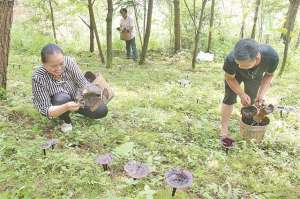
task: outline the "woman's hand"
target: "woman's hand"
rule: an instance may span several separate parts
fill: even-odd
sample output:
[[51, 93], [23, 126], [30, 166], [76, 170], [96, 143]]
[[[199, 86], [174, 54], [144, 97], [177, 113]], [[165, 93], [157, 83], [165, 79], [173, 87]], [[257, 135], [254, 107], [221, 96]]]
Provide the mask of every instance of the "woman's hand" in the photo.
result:
[[76, 103], [72, 101], [70, 102], [68, 102], [65, 104], [68, 111], [78, 111], [80, 107], [80, 104]]

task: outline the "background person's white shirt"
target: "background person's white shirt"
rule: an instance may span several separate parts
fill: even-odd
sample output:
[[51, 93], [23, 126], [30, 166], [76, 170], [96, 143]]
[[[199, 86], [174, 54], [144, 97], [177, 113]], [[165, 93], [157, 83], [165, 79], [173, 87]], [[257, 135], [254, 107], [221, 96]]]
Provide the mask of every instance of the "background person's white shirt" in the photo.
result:
[[130, 39], [133, 39], [135, 36], [136, 35], [134, 25], [134, 20], [129, 16], [127, 16], [125, 20], [123, 17], [121, 17], [120, 24], [121, 29], [125, 29], [129, 30], [131, 26], [132, 27], [133, 27], [132, 31], [130, 33]]

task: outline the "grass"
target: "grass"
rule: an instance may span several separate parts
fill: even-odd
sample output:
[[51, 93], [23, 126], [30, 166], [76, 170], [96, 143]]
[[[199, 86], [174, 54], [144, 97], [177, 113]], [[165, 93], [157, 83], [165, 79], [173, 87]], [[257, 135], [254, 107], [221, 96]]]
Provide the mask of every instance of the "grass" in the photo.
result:
[[[39, 63], [38, 57], [13, 51], [10, 60], [8, 90], [8, 99], [0, 102], [0, 198], [120, 198], [154, 198], [158, 199], [171, 198], [171, 189], [164, 182], [164, 173], [174, 167], [181, 167], [192, 171], [194, 178], [193, 186], [186, 190], [178, 190], [176, 198], [300, 198], [300, 173], [299, 152], [300, 136], [299, 132], [300, 120], [298, 113], [285, 114], [282, 119], [277, 111], [271, 117], [271, 124], [261, 145], [244, 142], [239, 135], [239, 104], [235, 108], [230, 128], [231, 134], [237, 141], [237, 147], [226, 156], [219, 144], [218, 132], [219, 124], [219, 107], [223, 94], [223, 80], [222, 63], [199, 64], [196, 71], [190, 71], [190, 61], [182, 58], [170, 58], [153, 53], [145, 66], [138, 66], [120, 57], [114, 58], [114, 69], [107, 70], [98, 61], [96, 57], [87, 53], [82, 53], [74, 55], [83, 70], [101, 71], [115, 90], [115, 98], [109, 103], [109, 115], [103, 120], [91, 120], [75, 114], [72, 115], [75, 129], [71, 134], [61, 134], [57, 128], [58, 120], [50, 121], [40, 116], [31, 104], [31, 76], [34, 66]], [[300, 107], [299, 69], [296, 64], [300, 58], [295, 56], [291, 65], [286, 74], [281, 78], [276, 79], [268, 95], [268, 101], [275, 104], [282, 104], [295, 107]], [[153, 172], [146, 179], [135, 181], [128, 178], [123, 171], [123, 164], [132, 159], [143, 161], [150, 165]], [[111, 176], [95, 163], [96, 154], [113, 153], [114, 157]], [[45, 159], [40, 146], [47, 138], [52, 137], [61, 141], [54, 151], [49, 150]], [[181, 87], [177, 81], [187, 76], [192, 83], [186, 87]]]

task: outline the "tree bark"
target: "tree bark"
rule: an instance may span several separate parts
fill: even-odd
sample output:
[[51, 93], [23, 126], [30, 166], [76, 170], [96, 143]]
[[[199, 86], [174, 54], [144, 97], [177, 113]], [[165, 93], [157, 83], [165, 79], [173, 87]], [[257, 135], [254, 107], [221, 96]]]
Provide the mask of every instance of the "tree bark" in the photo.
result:
[[95, 17], [93, 9], [93, 4], [92, 0], [88, 0], [88, 7], [89, 11], [91, 14], [91, 24], [93, 28], [97, 43], [97, 45], [99, 53], [100, 58], [102, 63], [103, 63], [104, 65], [105, 61], [103, 53], [101, 46], [101, 44], [97, 28], [95, 20]]
[[198, 48], [198, 45], [200, 37], [201, 30], [203, 22], [204, 11], [207, 1], [208, 0], [202, 0], [202, 4], [201, 9], [199, 22], [195, 38], [195, 42], [194, 42], [195, 44], [193, 52], [192, 64], [192, 68], [195, 69], [196, 60]]
[[94, 45], [94, 30], [91, 22], [92, 20], [92, 16], [89, 8], [89, 18], [90, 24], [89, 22], [90, 37], [90, 52], [93, 53], [95, 48]]
[[150, 37], [151, 30], [152, 14], [153, 4], [153, 0], [149, 0], [148, 3], [147, 21], [146, 30], [144, 38], [144, 42], [143, 43], [141, 55], [140, 59], [139, 64], [144, 64], [147, 51], [149, 41]]
[[140, 43], [142, 47], [142, 39], [140, 27], [138, 18], [138, 14], [137, 9], [136, 2], [137, 1], [133, 0], [133, 4], [135, 17], [137, 27]]
[[287, 31], [286, 35], [284, 35], [284, 41], [285, 45], [283, 59], [279, 74], [280, 76], [283, 74], [285, 67], [287, 59], [289, 46], [291, 39], [291, 33], [293, 30], [298, 9], [300, 4], [300, 0], [290, 0], [289, 12], [288, 13], [286, 21], [286, 25]]
[[263, 29], [264, 21], [264, 2], [265, 1], [261, 0], [260, 9], [260, 23], [259, 28], [258, 41], [261, 42], [262, 42], [263, 38], [263, 31], [264, 27]]
[[13, 16], [13, 12], [14, 0], [3, 0], [5, 1], [0, 1], [0, 50], [0, 89], [2, 89], [6, 90], [7, 82], [7, 70], [9, 53], [10, 43], [10, 33], [12, 22]]
[[58, 43], [57, 37], [56, 34], [55, 22], [53, 8], [52, 4], [52, 0], [48, 0], [50, 9], [51, 20], [52, 26], [53, 36], [56, 44], [57, 43]]
[[181, 30], [180, 13], [180, 1], [178, 0], [174, 0], [174, 27], [175, 43], [174, 50], [176, 54], [179, 50], [180, 52], [181, 46]]
[[256, 26], [257, 22], [259, 8], [260, 6], [261, 0], [256, 0], [256, 6], [254, 18], [253, 22], [253, 26], [251, 36], [252, 39], [255, 39]]
[[240, 38], [243, 39], [244, 37], [245, 22], [245, 17], [246, 19], [245, 15], [244, 2], [245, 1], [241, 0], [242, 14], [242, 24], [240, 32]]
[[94, 31], [91, 24], [91, 17], [90, 20], [90, 24], [87, 23], [84, 19], [79, 16], [79, 17], [85, 25], [89, 28], [90, 34], [90, 52], [93, 53], [94, 51]]
[[143, 15], [144, 13], [143, 20], [143, 39], [145, 37], [146, 29], [146, 24], [147, 10], [147, 0], [144, 0], [143, 3], [144, 8], [144, 12]]
[[212, 37], [212, 33], [214, 18], [214, 14], [215, 0], [212, 0], [211, 5], [211, 11], [210, 15], [211, 14], [210, 18], [209, 31], [208, 41], [207, 52], [210, 52], [211, 48]]
[[300, 44], [300, 32], [299, 32], [297, 37], [297, 41], [295, 45], [295, 49], [299, 49], [298, 48]]
[[107, 0], [108, 9], [106, 21], [107, 23], [107, 29], [106, 27], [107, 35], [107, 61], [106, 66], [107, 68], [111, 68], [112, 66], [112, 23], [113, 7], [112, 0]]

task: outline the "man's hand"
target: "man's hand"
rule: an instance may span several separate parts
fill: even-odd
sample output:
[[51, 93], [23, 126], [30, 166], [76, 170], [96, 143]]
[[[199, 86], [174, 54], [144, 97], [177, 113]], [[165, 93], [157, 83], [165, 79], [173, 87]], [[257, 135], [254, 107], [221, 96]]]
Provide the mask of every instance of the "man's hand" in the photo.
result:
[[243, 94], [242, 92], [239, 96], [241, 100], [242, 105], [245, 106], [250, 106], [251, 104], [251, 99], [247, 94], [243, 92]]
[[255, 105], [258, 107], [260, 107], [264, 105], [265, 101], [265, 100], [264, 96], [257, 96], [255, 100]]
[[75, 111], [79, 110], [80, 106], [81, 105], [72, 101], [70, 102], [68, 102], [64, 105], [66, 105], [68, 111]]

